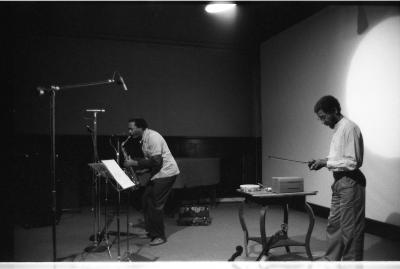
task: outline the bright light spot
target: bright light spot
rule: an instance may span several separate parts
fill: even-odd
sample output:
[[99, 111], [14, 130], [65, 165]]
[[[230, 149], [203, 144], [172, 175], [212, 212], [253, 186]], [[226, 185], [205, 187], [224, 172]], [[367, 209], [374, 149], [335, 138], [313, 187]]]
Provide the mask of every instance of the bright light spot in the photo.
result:
[[236, 6], [236, 4], [226, 3], [222, 3], [218, 4], [214, 3], [215, 4], [208, 4], [205, 8], [205, 10], [209, 13], [218, 13], [228, 11], [234, 9]]
[[347, 94], [346, 98], [349, 117], [359, 125], [363, 133], [365, 146], [378, 155], [391, 158], [400, 157], [400, 17], [392, 17], [382, 22], [373, 28], [365, 37], [361, 42], [352, 60], [347, 82]]

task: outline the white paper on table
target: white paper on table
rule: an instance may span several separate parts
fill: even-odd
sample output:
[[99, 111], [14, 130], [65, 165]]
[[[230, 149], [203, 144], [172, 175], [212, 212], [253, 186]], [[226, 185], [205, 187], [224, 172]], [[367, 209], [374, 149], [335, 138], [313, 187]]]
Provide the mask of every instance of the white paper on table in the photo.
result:
[[121, 187], [122, 189], [126, 189], [135, 186], [135, 185], [122, 169], [120, 167], [113, 158], [110, 160], [103, 160], [101, 161], [106, 167], [110, 173], [117, 182]]

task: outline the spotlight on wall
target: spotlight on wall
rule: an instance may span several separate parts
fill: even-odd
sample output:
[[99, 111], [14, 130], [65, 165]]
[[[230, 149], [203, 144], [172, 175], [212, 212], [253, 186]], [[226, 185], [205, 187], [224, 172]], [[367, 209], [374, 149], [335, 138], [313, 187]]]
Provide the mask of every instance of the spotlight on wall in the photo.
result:
[[393, 158], [400, 158], [400, 75], [400, 16], [385, 19], [369, 31], [361, 41], [353, 57], [348, 75], [346, 96], [347, 106], [350, 118], [359, 124], [364, 136], [364, 142], [366, 147], [376, 154], [384, 157]]
[[230, 11], [234, 9], [235, 9], [236, 5], [237, 4], [229, 3], [216, 2], [214, 3], [208, 4], [205, 8], [205, 10], [209, 13], [220, 13]]

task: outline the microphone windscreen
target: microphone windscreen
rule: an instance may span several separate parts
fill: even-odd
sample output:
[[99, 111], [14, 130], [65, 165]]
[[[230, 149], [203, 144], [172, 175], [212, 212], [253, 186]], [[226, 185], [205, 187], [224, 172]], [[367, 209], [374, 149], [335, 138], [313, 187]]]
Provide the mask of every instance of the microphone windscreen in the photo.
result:
[[236, 251], [238, 254], [239, 257], [241, 255], [243, 251], [243, 247], [239, 245], [240, 246], [236, 246]]

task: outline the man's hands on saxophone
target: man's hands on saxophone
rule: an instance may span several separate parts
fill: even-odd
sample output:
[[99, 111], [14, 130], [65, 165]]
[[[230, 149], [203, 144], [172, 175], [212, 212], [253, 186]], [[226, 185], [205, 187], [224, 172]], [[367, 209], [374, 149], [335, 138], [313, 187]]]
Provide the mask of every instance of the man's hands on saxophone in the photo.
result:
[[[133, 179], [137, 179], [138, 180], [137, 184], [141, 186], [145, 186], [149, 181], [150, 179], [149, 169], [145, 168], [146, 169], [140, 169], [139, 165], [139, 161], [131, 158], [131, 157], [127, 152], [125, 146], [125, 145], [129, 140], [132, 136], [128, 136], [126, 140], [121, 143], [121, 150], [123, 154], [124, 160], [123, 165], [125, 169], [124, 169], [127, 175], [133, 180]], [[144, 175], [148, 173], [149, 176]]]
[[121, 144], [121, 149], [124, 157], [124, 161], [123, 165], [126, 169], [127, 168], [134, 166], [138, 166], [138, 161], [132, 159], [127, 153], [125, 148], [125, 144], [130, 140], [131, 136], [128, 136]]
[[137, 166], [139, 165], [138, 161], [137, 161], [133, 159], [131, 159], [128, 155], [128, 158], [124, 160], [124, 167], [129, 168], [127, 167]]
[[121, 150], [123, 154], [124, 160], [123, 166], [126, 168], [124, 169], [127, 175], [132, 179], [136, 178], [135, 175], [135, 173], [132, 167], [133, 166], [138, 165], [138, 163], [137, 161], [132, 159], [127, 153], [125, 148], [125, 144], [128, 142], [131, 137], [132, 136], [128, 136], [121, 144]]

